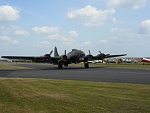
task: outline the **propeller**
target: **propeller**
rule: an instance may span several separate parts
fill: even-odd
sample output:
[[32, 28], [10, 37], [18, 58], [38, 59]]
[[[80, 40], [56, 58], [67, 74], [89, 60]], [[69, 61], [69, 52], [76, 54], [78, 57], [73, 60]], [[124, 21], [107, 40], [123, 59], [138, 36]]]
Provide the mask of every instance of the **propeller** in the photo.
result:
[[91, 55], [90, 49], [89, 51], [89, 55]]
[[51, 55], [53, 51], [54, 50], [52, 50], [49, 55], [51, 58]]
[[59, 59], [59, 62], [61, 62], [67, 61], [66, 49], [63, 56], [62, 54], [60, 61]]
[[50, 54], [46, 54], [42, 57], [44, 61], [49, 62], [51, 58], [51, 55], [53, 51], [51, 51]]
[[65, 51], [65, 56], [66, 54], [66, 49]]
[[45, 54], [44, 57], [47, 57], [45, 58], [50, 57], [51, 57], [51, 55], [53, 51], [51, 51], [50, 54]]
[[111, 54], [105, 54], [100, 51], [98, 52], [101, 53], [97, 55], [98, 59], [101, 59], [103, 63], [104, 59], [105, 58]]
[[89, 53], [90, 54], [86, 55], [86, 57], [88, 60], [92, 60], [93, 59], [93, 55], [91, 53], [89, 49]]
[[62, 57], [62, 60], [66, 60], [67, 58], [66, 54], [66, 49], [64, 53], [65, 53]]
[[105, 58], [111, 54], [105, 54], [100, 51], [98, 52], [101, 53], [96, 56], [100, 56], [102, 59]]

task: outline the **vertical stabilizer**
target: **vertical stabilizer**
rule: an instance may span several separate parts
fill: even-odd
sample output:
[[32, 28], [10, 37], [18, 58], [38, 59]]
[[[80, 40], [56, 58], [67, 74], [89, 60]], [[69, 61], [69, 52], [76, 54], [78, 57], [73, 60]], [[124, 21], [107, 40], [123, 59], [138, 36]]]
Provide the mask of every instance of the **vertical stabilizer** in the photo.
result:
[[54, 50], [54, 57], [59, 57], [58, 50], [57, 52], [57, 47], [55, 47]]

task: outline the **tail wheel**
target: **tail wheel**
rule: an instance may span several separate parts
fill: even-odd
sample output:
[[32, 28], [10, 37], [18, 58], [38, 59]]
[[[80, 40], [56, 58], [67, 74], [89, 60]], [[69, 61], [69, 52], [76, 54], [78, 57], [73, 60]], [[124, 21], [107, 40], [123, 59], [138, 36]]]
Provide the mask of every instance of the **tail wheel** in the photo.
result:
[[84, 67], [87, 68], [89, 68], [89, 63], [84, 63]]

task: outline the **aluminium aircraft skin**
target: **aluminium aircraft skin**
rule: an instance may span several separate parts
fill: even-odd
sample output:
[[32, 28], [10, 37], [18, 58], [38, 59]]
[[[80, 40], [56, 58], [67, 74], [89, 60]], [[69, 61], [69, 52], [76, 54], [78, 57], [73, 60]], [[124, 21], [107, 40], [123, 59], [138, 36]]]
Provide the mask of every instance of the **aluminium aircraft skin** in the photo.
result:
[[150, 63], [150, 59], [146, 58], [142, 58], [143, 66], [145, 62], [146, 63], [149, 64]]
[[26, 60], [31, 60], [35, 62], [41, 62], [50, 63], [56, 65], [58, 65], [58, 68], [61, 69], [62, 69], [63, 66], [67, 67], [69, 64], [74, 63], [79, 63], [84, 62], [84, 66], [85, 68], [89, 68], [89, 64], [88, 62], [92, 60], [102, 60], [102, 63], [105, 58], [117, 57], [122, 56], [128, 55], [126, 54], [122, 54], [114, 55], [106, 54], [102, 53], [99, 51], [101, 53], [95, 56], [91, 55], [90, 51], [89, 49], [89, 53], [87, 56], [83, 51], [76, 49], [72, 49], [72, 51], [67, 54], [66, 55], [66, 51], [65, 49], [65, 54], [60, 56], [58, 53], [57, 48], [56, 46], [54, 49], [54, 57], [51, 57], [51, 55], [53, 51], [50, 52], [50, 54], [46, 54], [43, 56], [33, 57], [35, 56], [2, 56], [1, 58], [11, 59]]

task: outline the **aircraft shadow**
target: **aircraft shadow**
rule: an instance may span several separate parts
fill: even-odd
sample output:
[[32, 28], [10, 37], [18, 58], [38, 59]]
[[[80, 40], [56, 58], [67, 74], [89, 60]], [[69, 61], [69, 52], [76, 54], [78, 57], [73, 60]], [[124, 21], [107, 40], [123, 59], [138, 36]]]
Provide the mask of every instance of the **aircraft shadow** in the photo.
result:
[[58, 67], [52, 67], [42, 68], [38, 70], [71, 70], [69, 69], [74, 70], [81, 70], [79, 69], [83, 70], [84, 68], [84, 70], [98, 68], [105, 68], [103, 67], [91, 67], [87, 68], [81, 67], [75, 67], [72, 66], [68, 67], [63, 67], [62, 69], [58, 69]]
[[32, 68], [34, 70], [72, 70], [70, 69], [75, 70], [83, 69], [81, 70], [85, 69], [85, 70], [89, 69], [100, 68], [105, 68], [103, 67], [92, 67], [86, 68], [83, 66], [84, 67], [80, 66], [82, 67], [76, 66], [72, 66], [64, 67], [61, 69], [57, 69], [59, 68], [55, 65], [49, 65], [51, 66], [46, 65], [48, 66], [44, 65], [46, 66], [41, 65], [37, 64], [39, 65], [31, 64], [15, 64], [15, 66], [19, 66], [28, 68]]

